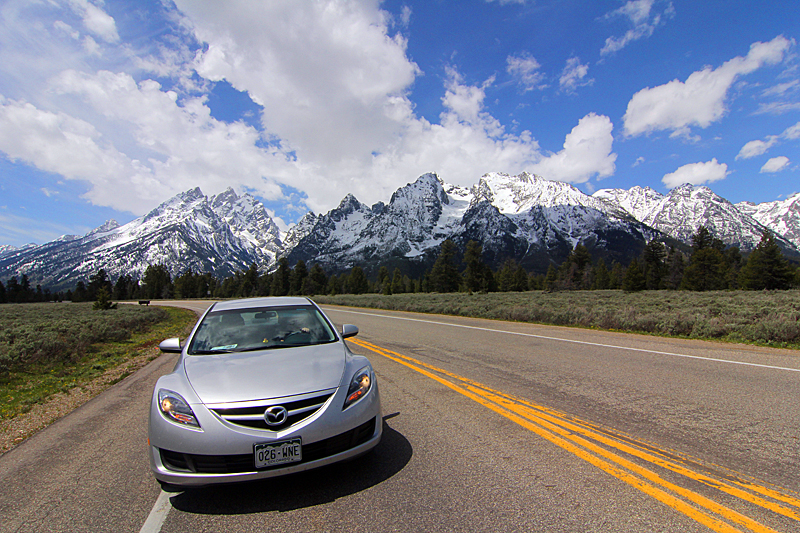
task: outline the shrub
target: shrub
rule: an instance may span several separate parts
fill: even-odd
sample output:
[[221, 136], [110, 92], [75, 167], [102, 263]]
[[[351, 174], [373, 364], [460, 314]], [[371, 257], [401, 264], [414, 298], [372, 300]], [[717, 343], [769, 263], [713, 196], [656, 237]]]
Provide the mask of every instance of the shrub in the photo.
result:
[[45, 304], [9, 304], [0, 306], [0, 372], [7, 372], [12, 369], [30, 364], [46, 364], [76, 360], [82, 357], [92, 343], [119, 341], [127, 339], [132, 332], [142, 331], [149, 326], [165, 319], [167, 313], [162, 309], [155, 307], [124, 306], [112, 313], [97, 313], [92, 310], [93, 303], [58, 304], [49, 303]]

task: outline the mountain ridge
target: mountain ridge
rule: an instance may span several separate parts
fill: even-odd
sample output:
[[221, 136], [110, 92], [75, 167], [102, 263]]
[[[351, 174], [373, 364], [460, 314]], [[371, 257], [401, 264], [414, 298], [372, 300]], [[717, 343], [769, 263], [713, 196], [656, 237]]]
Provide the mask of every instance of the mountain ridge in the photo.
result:
[[728, 245], [752, 251], [767, 228], [777, 235], [780, 244], [787, 253], [800, 256], [800, 193], [779, 202], [733, 204], [704, 186], [681, 185], [664, 195], [650, 188], [603, 189], [589, 196], [572, 185], [525, 173], [514, 176], [499, 172], [485, 174], [471, 188], [447, 184], [435, 173], [424, 174], [394, 192], [388, 203], [362, 204], [352, 193], [345, 196], [337, 207], [321, 215], [310, 212], [283, 234], [261, 203], [249, 193], [239, 194], [232, 188], [208, 197], [197, 187], [175, 195], [141, 217], [122, 226], [112, 219], [82, 236], [63, 236], [49, 243], [20, 247], [0, 246], [0, 280], [25, 274], [31, 282], [55, 288], [68, 287], [103, 268], [112, 279], [124, 273], [140, 278], [149, 264], [165, 264], [174, 277], [188, 270], [210, 271], [224, 278], [255, 263], [261, 271], [274, 268], [278, 260], [317, 262], [332, 274], [360, 265], [370, 273], [380, 266], [398, 267], [417, 277], [430, 267], [443, 240], [452, 239], [462, 250], [470, 239], [482, 244], [486, 262], [497, 269], [510, 257], [530, 271], [543, 272], [564, 260], [577, 243], [585, 244], [595, 258], [625, 262], [638, 255], [649, 240], [660, 239], [676, 245], [687, 244], [701, 224]]

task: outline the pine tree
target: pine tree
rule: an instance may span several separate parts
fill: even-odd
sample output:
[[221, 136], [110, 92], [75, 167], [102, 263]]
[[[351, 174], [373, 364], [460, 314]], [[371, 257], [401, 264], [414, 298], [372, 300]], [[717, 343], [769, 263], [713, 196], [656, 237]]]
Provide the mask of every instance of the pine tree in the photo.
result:
[[149, 299], [169, 298], [172, 287], [171, 277], [165, 265], [160, 264], [158, 265], [149, 265], [145, 271], [143, 279], [146, 297]]
[[550, 263], [545, 277], [544, 288], [548, 291], [552, 291], [557, 289], [558, 271], [554, 264]]
[[665, 266], [666, 251], [663, 243], [653, 240], [644, 247], [643, 258], [645, 272], [646, 286], [647, 290], [657, 290], [663, 287], [662, 281], [666, 273], [666, 264]]
[[97, 298], [93, 305], [93, 310], [107, 310], [116, 309], [117, 305], [111, 302], [110, 298], [110, 294], [105, 286], [101, 286], [97, 293]]
[[308, 283], [304, 294], [312, 295], [322, 293], [327, 286], [328, 280], [326, 273], [318, 263], [314, 263], [311, 268], [307, 279]]
[[289, 295], [298, 295], [302, 294], [303, 281], [308, 277], [308, 270], [304, 261], [302, 259], [297, 261], [294, 267], [289, 274]]
[[363, 270], [360, 266], [355, 266], [352, 270], [348, 278], [347, 286], [350, 293], [355, 294], [363, 294], [369, 292], [369, 283]]
[[342, 293], [342, 289], [341, 284], [339, 277], [335, 275], [331, 275], [326, 286], [326, 293], [332, 296]]
[[704, 226], [700, 226], [692, 238], [692, 254], [685, 269], [681, 284], [681, 288], [698, 291], [719, 290], [727, 288], [727, 279], [728, 267], [724, 253], [724, 245], [721, 240], [712, 237], [708, 229]]
[[685, 267], [685, 260], [683, 254], [672, 247], [669, 253], [668, 260], [667, 273], [665, 281], [665, 285], [667, 289], [676, 290], [680, 288], [684, 273]]
[[272, 285], [270, 291], [270, 295], [275, 296], [284, 296], [288, 295], [290, 287], [289, 281], [290, 273], [290, 269], [288, 263], [288, 261], [284, 256], [278, 260], [278, 268], [273, 274]]
[[637, 259], [634, 258], [626, 269], [622, 283], [622, 289], [626, 292], [634, 292], [644, 290], [646, 287], [646, 280], [639, 263]]
[[741, 269], [740, 280], [741, 286], [746, 289], [755, 290], [783, 290], [791, 287], [793, 280], [793, 273], [791, 267], [785, 258], [771, 233], [765, 230], [757, 247], [750, 255], [745, 266]]
[[486, 292], [487, 286], [485, 275], [485, 265], [482, 258], [482, 246], [477, 242], [471, 239], [467, 244], [463, 260], [466, 266], [464, 273], [464, 282], [467, 290], [471, 292]]
[[449, 238], [442, 243], [439, 255], [431, 271], [429, 283], [431, 284], [430, 291], [443, 293], [452, 292], [456, 292], [459, 288], [461, 277], [455, 265], [456, 246]]
[[592, 287], [595, 290], [605, 290], [610, 288], [610, 275], [605, 262], [602, 258], [600, 258], [594, 268], [594, 281]]
[[391, 284], [391, 290], [392, 294], [398, 294], [406, 292], [405, 285], [403, 277], [399, 268], [395, 268], [393, 272]]

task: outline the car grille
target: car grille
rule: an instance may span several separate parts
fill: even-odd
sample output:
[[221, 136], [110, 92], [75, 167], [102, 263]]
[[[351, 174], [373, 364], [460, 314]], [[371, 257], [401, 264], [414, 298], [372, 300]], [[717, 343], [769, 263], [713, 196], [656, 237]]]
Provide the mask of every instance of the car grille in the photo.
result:
[[[166, 468], [175, 471], [198, 473], [211, 473], [222, 474], [255, 472], [254, 463], [254, 454], [228, 455], [210, 455], [188, 454], [160, 449], [162, 462]], [[333, 437], [302, 446], [302, 462], [286, 465], [279, 465], [271, 468], [278, 468], [297, 465], [325, 458], [344, 452], [368, 441], [375, 432], [376, 417], [369, 421], [351, 430]]]
[[[236, 404], [216, 404], [208, 408], [225, 420], [230, 423], [248, 428], [275, 431], [283, 430], [308, 418], [318, 411], [333, 394], [334, 390], [321, 393], [253, 402], [243, 402]], [[265, 420], [265, 411], [274, 406], [282, 406], [287, 410], [288, 416], [284, 423], [274, 426], [268, 426]]]

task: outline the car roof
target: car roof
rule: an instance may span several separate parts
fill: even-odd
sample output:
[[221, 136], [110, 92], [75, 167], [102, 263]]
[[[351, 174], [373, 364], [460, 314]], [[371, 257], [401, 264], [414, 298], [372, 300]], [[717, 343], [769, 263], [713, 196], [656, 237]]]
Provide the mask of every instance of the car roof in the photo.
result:
[[215, 304], [212, 311], [220, 311], [238, 309], [287, 306], [307, 305], [311, 304], [310, 299], [303, 297], [261, 297], [257, 298], [252, 298], [222, 301]]

